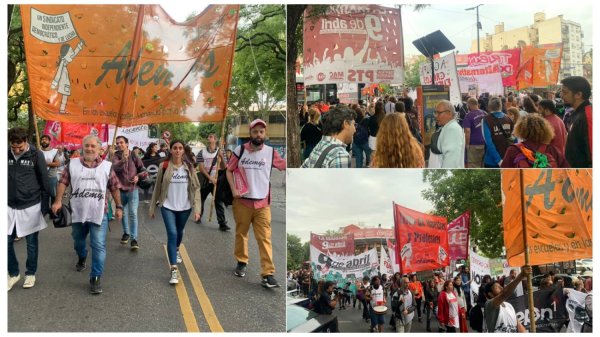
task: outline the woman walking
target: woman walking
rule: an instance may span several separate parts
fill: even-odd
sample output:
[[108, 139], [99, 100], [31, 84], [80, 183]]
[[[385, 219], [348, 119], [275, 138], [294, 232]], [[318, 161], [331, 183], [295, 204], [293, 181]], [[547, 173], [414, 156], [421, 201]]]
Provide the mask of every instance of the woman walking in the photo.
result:
[[181, 243], [185, 226], [192, 210], [194, 210], [195, 221], [200, 218], [200, 189], [199, 182], [192, 165], [185, 160], [184, 144], [177, 140], [171, 143], [171, 149], [167, 160], [163, 162], [158, 172], [149, 212], [151, 218], [154, 218], [155, 206], [160, 207], [167, 233], [167, 249], [170, 266], [171, 277], [169, 283], [174, 284], [179, 283], [179, 276], [177, 264], [182, 262], [179, 247]]
[[438, 311], [437, 316], [439, 321], [440, 329], [443, 325], [448, 333], [455, 333], [459, 327], [459, 308], [458, 301], [454, 288], [452, 280], [448, 280], [444, 282], [443, 291], [439, 294], [438, 301]]

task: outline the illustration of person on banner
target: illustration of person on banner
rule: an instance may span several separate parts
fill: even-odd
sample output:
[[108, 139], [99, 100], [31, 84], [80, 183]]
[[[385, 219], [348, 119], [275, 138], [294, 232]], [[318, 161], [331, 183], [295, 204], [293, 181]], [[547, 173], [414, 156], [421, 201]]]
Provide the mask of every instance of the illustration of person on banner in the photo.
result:
[[[68, 98], [71, 94], [71, 83], [68, 70], [68, 66], [79, 53], [85, 45], [85, 41], [81, 37], [74, 50], [69, 43], [62, 44], [60, 50], [60, 54], [57, 60], [57, 70], [51, 85], [51, 89], [56, 90], [62, 97], [59, 113], [63, 114], [66, 113], [66, 106]], [[66, 35], [71, 37], [67, 42], [76, 37], [78, 37], [70, 17], [69, 12], [61, 15], [49, 15], [59, 20], [55, 22], [66, 22], [64, 26], [71, 30]], [[32, 21], [32, 32], [36, 29]], [[49, 42], [53, 44], [58, 42]], [[45, 13], [44, 16], [48, 16]]]

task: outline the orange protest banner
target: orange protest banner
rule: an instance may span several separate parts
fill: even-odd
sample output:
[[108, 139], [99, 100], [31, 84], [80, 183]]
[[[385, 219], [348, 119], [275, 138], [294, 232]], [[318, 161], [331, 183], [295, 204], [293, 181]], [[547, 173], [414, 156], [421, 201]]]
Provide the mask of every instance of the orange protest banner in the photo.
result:
[[449, 265], [449, 252], [448, 243], [447, 218], [422, 213], [393, 203], [396, 241], [396, 254], [399, 258], [401, 271], [404, 274], [426, 270], [431, 270], [447, 266]]
[[[523, 173], [523, 186], [525, 205], [525, 214], [527, 234], [526, 240], [529, 253], [529, 264], [534, 265], [592, 257], [592, 171], [579, 169], [525, 169]], [[519, 170], [502, 170], [502, 177], [504, 242], [508, 261], [510, 266], [521, 266], [525, 264], [522, 215]]]
[[158, 5], [22, 5], [21, 10], [30, 88], [34, 112], [42, 119], [76, 123], [104, 123], [122, 126], [168, 122], [212, 122], [224, 120], [229, 92], [239, 10], [239, 5], [210, 5], [199, 15], [184, 23], [177, 23]]
[[524, 63], [532, 58], [534, 63], [533, 68], [533, 78], [532, 87], [545, 87], [549, 85], [556, 85], [558, 82], [558, 78], [560, 69], [563, 47], [561, 42], [557, 44], [551, 44], [541, 45], [537, 48], [530, 46], [523, 46], [521, 53], [521, 59]]

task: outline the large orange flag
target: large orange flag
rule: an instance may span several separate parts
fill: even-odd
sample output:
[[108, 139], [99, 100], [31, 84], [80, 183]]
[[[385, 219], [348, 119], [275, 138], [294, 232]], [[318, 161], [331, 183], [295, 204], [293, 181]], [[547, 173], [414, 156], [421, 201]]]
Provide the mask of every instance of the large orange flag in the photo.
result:
[[[592, 171], [578, 169], [523, 169], [523, 178], [527, 236], [527, 245], [529, 253], [529, 265], [536, 265], [592, 257]], [[502, 170], [502, 177], [504, 242], [508, 261], [510, 266], [520, 266], [525, 265], [521, 201], [520, 170]]]
[[533, 86], [533, 78], [534, 58], [532, 57], [526, 61], [520, 68], [517, 75], [517, 90], [522, 90], [520, 89], [528, 88]]
[[22, 5], [21, 10], [29, 80], [34, 112], [42, 119], [76, 123], [107, 123], [122, 126], [167, 122], [220, 121], [224, 119], [230, 82], [240, 5], [212, 5], [196, 17], [182, 24], [177, 23], [158, 5]]
[[544, 87], [557, 84], [559, 75], [563, 48], [562, 43], [541, 45], [537, 48], [530, 46], [523, 47], [521, 54], [522, 60], [528, 60], [533, 58], [533, 81], [532, 86], [537, 87]]

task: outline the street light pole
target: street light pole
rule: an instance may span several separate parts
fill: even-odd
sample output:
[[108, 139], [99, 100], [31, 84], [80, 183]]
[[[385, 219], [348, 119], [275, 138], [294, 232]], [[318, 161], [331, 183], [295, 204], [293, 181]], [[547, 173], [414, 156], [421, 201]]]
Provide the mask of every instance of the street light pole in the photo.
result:
[[475, 9], [476, 10], [477, 22], [477, 52], [479, 57], [480, 51], [480, 37], [479, 30], [482, 29], [481, 22], [480, 24], [479, 17], [479, 7], [483, 5], [484, 4], [482, 4], [477, 5], [477, 6], [465, 9], [466, 11]]

